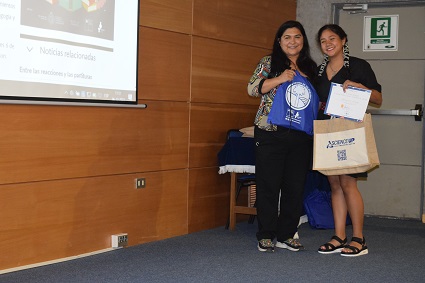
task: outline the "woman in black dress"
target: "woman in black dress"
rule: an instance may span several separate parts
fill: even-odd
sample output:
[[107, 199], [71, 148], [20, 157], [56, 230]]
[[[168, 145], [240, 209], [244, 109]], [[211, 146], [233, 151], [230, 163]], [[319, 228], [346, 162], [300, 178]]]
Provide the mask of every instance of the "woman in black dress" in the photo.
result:
[[[382, 104], [381, 85], [377, 82], [376, 77], [369, 63], [362, 59], [349, 56], [347, 41], [347, 35], [341, 27], [334, 24], [322, 26], [318, 33], [318, 40], [324, 57], [324, 61], [318, 68], [318, 81], [316, 85], [316, 90], [320, 98], [321, 106], [319, 110], [318, 119], [330, 119], [330, 116], [325, 115], [324, 111], [329, 93], [331, 82], [342, 84], [344, 90], [349, 86], [372, 90], [369, 102], [379, 106]], [[328, 176], [332, 193], [332, 204], [335, 226], [335, 234], [330, 241], [321, 246], [318, 251], [323, 254], [340, 253], [344, 256], [357, 256], [367, 254], [368, 250], [363, 233], [364, 211], [364, 205], [362, 197], [357, 185], [357, 177], [362, 177], [367, 176], [367, 172], [358, 174]], [[349, 213], [352, 221], [353, 233], [351, 242], [347, 244], [346, 230], [345, 232], [347, 212]]]

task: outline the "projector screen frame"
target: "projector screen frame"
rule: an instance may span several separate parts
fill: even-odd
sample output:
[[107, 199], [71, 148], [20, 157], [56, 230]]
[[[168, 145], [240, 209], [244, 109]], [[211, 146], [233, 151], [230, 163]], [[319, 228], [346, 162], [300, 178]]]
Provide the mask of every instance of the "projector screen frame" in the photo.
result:
[[[119, 93], [121, 89], [110, 89], [111, 92], [116, 91], [115, 95], [122, 95], [122, 97], [115, 97], [111, 98], [113, 95], [106, 96], [106, 92], [96, 92], [96, 89], [102, 89], [99, 85], [91, 86], [89, 81], [87, 86], [67, 84], [62, 85], [49, 82], [36, 81], [35, 86], [26, 86], [32, 82], [16, 80], [12, 82], [9, 78], [0, 77], [0, 104], [23, 104], [46, 105], [55, 105], [84, 106], [110, 107], [131, 106], [138, 108], [146, 108], [146, 104], [138, 104], [139, 95], [138, 90], [138, 83], [139, 33], [140, 3], [136, 0], [130, 0], [137, 9], [134, 14], [134, 18], [131, 22], [133, 26], [128, 33], [132, 36], [132, 45], [130, 49], [132, 55], [131, 72], [131, 90], [123, 90], [123, 94]], [[37, 88], [43, 89], [46, 88], [54, 88], [56, 87], [60, 88], [72, 87], [75, 92], [74, 96], [64, 97], [59, 97], [68, 91], [58, 92], [58, 97], [33, 96], [26, 94], [31, 91], [37, 96]], [[68, 47], [68, 43], [60, 39], [47, 38], [45, 42], [55, 42], [55, 44], [63, 44], [64, 49]], [[15, 92], [7, 92], [3, 89], [13, 89], [13, 84], [18, 84], [25, 90], [17, 95], [18, 90]], [[28, 40], [33, 40], [37, 41], [39, 37], [28, 34], [23, 34], [21, 29], [19, 37]], [[22, 6], [11, 0], [9, 6], [16, 6], [14, 12], [22, 13]], [[118, 53], [112, 53], [108, 56], [115, 56], [115, 60], [119, 62]], [[109, 0], [112, 4], [114, 9], [114, 14], [116, 12], [114, 3], [121, 0]], [[89, 91], [87, 92], [83, 91], [79, 92], [79, 89], [93, 89], [93, 92]], [[96, 97], [90, 97], [89, 94], [101, 94]], [[108, 99], [103, 99], [98, 96], [105, 95]], [[27, 2], [32, 0], [22, 0], [21, 3]], [[49, 4], [56, 1], [45, 1]], [[20, 19], [17, 25], [22, 26]], [[115, 43], [113, 38], [111, 45], [113, 46]], [[80, 93], [77, 99], [72, 97], [77, 97], [76, 93]], [[90, 48], [91, 44], [85, 44]], [[128, 4], [128, 0], [123, 4]], [[0, 7], [0, 11], [5, 8]], [[113, 33], [118, 33], [115, 29]], [[4, 88], [1, 87], [10, 84]], [[84, 98], [81, 94], [85, 94]], [[114, 24], [114, 29], [117, 27]], [[18, 46], [13, 47], [18, 49]], [[28, 69], [32, 68], [29, 65]], [[22, 45], [20, 48], [23, 49]], [[1, 56], [1, 48], [0, 53]]]

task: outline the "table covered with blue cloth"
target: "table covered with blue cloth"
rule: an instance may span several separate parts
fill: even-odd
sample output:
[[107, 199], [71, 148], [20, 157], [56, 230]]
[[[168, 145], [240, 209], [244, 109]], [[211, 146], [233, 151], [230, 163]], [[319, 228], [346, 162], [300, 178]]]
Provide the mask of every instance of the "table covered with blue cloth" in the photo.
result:
[[[231, 173], [230, 196], [230, 221], [229, 229], [234, 231], [236, 222], [236, 214], [245, 214], [256, 215], [256, 208], [252, 207], [245, 207], [236, 205], [235, 197], [237, 179], [236, 175], [239, 173], [255, 173], [255, 142], [253, 137], [230, 137], [218, 154], [219, 166], [219, 174]], [[300, 219], [299, 225], [308, 221], [308, 219], [305, 214]]]
[[219, 168], [219, 174], [230, 173], [231, 178], [230, 185], [230, 190], [229, 229], [234, 231], [236, 222], [236, 214], [241, 214], [256, 215], [256, 208], [254, 207], [240, 206], [236, 205], [236, 195], [237, 179], [236, 175], [239, 173], [255, 173], [255, 145], [254, 138], [250, 137], [230, 137], [218, 154]]
[[228, 172], [243, 173], [255, 173], [255, 145], [254, 138], [250, 137], [233, 137], [229, 138], [223, 147], [218, 154], [219, 168], [219, 174], [223, 174]]

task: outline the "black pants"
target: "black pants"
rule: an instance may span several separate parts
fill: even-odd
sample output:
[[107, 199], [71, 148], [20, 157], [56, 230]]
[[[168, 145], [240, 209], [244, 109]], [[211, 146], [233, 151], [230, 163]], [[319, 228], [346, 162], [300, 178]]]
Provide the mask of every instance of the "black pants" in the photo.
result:
[[[273, 132], [262, 130], [257, 127], [255, 129], [256, 155], [256, 201], [258, 225], [257, 239], [273, 239], [276, 237], [278, 241], [283, 241], [292, 237], [296, 233], [303, 207], [303, 197], [306, 178], [307, 173], [311, 166], [312, 149], [313, 141], [312, 137], [302, 132], [288, 129], [280, 126], [277, 131]], [[280, 214], [278, 213], [279, 193], [280, 195]]]

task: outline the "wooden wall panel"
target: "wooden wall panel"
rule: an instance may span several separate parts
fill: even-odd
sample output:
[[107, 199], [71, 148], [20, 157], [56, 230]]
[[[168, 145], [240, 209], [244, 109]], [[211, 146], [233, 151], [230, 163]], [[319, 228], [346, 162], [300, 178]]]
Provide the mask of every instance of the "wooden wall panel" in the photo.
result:
[[194, 0], [193, 25], [193, 34], [246, 45], [256, 46], [264, 48], [271, 48], [273, 43], [274, 37], [277, 29], [284, 21], [295, 19], [296, 11], [296, 0], [231, 0], [213, 0], [209, 1], [199, 0]]
[[245, 104], [258, 105], [257, 100], [249, 97], [247, 93], [247, 84], [255, 68], [261, 57], [271, 52], [269, 50], [224, 42], [205, 38], [193, 37], [193, 44], [192, 93], [192, 102], [226, 103], [237, 104]]
[[[285, 20], [295, 18], [296, 0], [210, 0], [140, 0], [140, 12], [138, 78], [139, 102], [148, 104], [148, 109], [13, 105], [0, 105], [0, 209], [2, 217], [0, 224], [0, 269], [11, 268], [90, 252], [110, 247], [110, 234], [128, 232], [130, 246], [225, 225], [228, 215], [230, 178], [228, 174], [218, 175], [217, 154], [225, 141], [227, 129], [251, 126], [260, 100], [247, 97], [246, 85], [259, 59], [270, 51], [275, 30]], [[146, 177], [147, 188], [142, 190], [133, 189], [135, 177]]]
[[138, 79], [138, 94], [139, 100], [143, 99], [181, 101], [189, 101], [190, 95], [190, 79], [191, 57], [191, 37], [188, 35], [148, 28], [141, 27], [139, 31], [139, 51], [138, 70], [139, 74]]
[[189, 107], [187, 103], [179, 102], [163, 102], [147, 101], [148, 109], [71, 107], [3, 105], [0, 114], [0, 180], [1, 184], [79, 177], [186, 168], [188, 164], [188, 149]]
[[140, 5], [139, 20], [139, 24], [142, 26], [151, 27], [166, 30], [189, 34], [192, 32], [192, 0], [139, 0]]
[[[188, 170], [175, 170], [174, 171], [132, 174], [124, 175], [41, 182], [28, 184], [0, 185], [0, 207], [2, 218], [0, 222], [0, 269], [4, 269], [86, 253], [111, 247], [111, 235], [126, 232], [129, 237], [129, 246], [181, 235], [188, 233], [187, 195], [188, 191]], [[135, 190], [134, 179], [142, 176], [146, 178], [146, 188]]]
[[225, 225], [229, 214], [230, 175], [228, 174], [219, 175], [216, 168], [202, 168], [200, 169], [193, 169], [189, 171], [189, 194], [188, 209], [189, 213], [188, 217], [189, 221], [189, 233], [191, 233], [216, 227]]
[[190, 154], [189, 167], [192, 168], [218, 166], [217, 154], [225, 143], [227, 131], [230, 129], [237, 129], [253, 126], [254, 118], [259, 106], [241, 105], [236, 106], [223, 104], [204, 104], [192, 103], [191, 108], [191, 115]]

